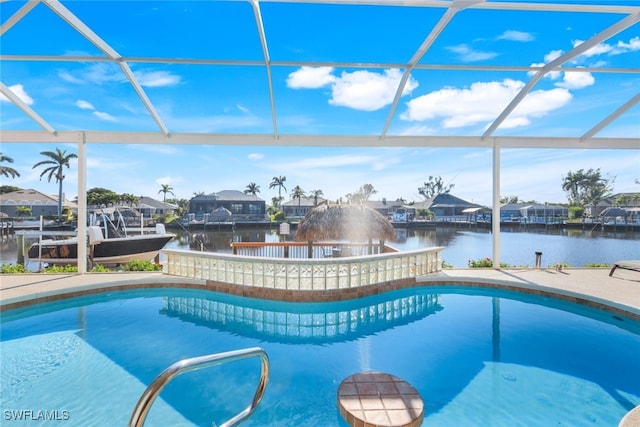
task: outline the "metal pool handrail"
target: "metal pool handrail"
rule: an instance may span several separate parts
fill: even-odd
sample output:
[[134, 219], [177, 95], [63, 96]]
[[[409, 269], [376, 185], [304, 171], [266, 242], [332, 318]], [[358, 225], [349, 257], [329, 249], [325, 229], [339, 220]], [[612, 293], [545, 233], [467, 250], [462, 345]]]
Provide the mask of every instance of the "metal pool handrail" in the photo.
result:
[[254, 357], [261, 357], [261, 376], [255, 394], [250, 404], [242, 411], [220, 425], [221, 427], [234, 426], [251, 415], [261, 400], [267, 385], [269, 374], [269, 362], [267, 354], [261, 347], [250, 348], [184, 359], [173, 364], [160, 373], [148, 387], [141, 396], [135, 407], [129, 422], [129, 427], [142, 427], [152, 404], [165, 386], [175, 377], [183, 373]]

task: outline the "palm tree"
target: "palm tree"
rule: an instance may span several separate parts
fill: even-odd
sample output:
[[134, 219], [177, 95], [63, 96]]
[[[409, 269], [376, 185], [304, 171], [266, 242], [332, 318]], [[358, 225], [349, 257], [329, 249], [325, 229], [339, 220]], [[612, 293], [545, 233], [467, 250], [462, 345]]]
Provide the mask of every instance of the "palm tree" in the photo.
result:
[[279, 201], [282, 201], [281, 191], [283, 188], [285, 192], [287, 191], [285, 186], [284, 183], [286, 181], [286, 177], [280, 176], [278, 177], [273, 177], [272, 181], [269, 186], [270, 189], [278, 187], [278, 197]]
[[251, 183], [247, 185], [246, 189], [244, 191], [245, 194], [250, 194], [256, 197], [257, 193], [260, 193], [260, 186], [252, 182]]
[[317, 205], [318, 201], [318, 198], [322, 196], [323, 195], [323, 191], [319, 189], [320, 190], [314, 190], [310, 191], [309, 196], [314, 198], [314, 205]]
[[163, 202], [166, 202], [166, 197], [167, 193], [169, 193], [175, 197], [175, 194], [172, 192], [173, 188], [168, 184], [161, 184], [161, 188], [162, 187], [158, 192], [158, 194], [161, 193], [163, 193]]
[[583, 202], [587, 205], [591, 205], [591, 213], [595, 212], [596, 206], [599, 202], [612, 195], [612, 191], [611, 184], [609, 181], [604, 181], [606, 182], [597, 183], [588, 187], [585, 194], [583, 198]]
[[295, 186], [297, 187], [294, 187], [291, 194], [293, 200], [294, 199], [298, 198], [298, 204], [300, 208], [301, 198], [302, 197], [306, 197], [304, 190], [299, 186]]
[[122, 203], [126, 203], [129, 207], [132, 207], [138, 203], [139, 199], [138, 197], [132, 194], [128, 193], [124, 193], [120, 195], [119, 194], [119, 199]]
[[[10, 167], [0, 165], [0, 175], [7, 177], [11, 176], [13, 178], [18, 177], [21, 175], [16, 170]], [[1, 151], [0, 153], [0, 162], [4, 162], [13, 163], [14, 160], [10, 157], [2, 155]]]
[[566, 177], [563, 177], [562, 189], [567, 193], [570, 204], [578, 206], [582, 206], [582, 197], [581, 188], [585, 182], [586, 176], [583, 169], [579, 169], [579, 170], [575, 172], [569, 171]]
[[69, 168], [71, 159], [77, 158], [77, 154], [71, 153], [67, 154], [66, 150], [61, 150], [57, 147], [55, 152], [47, 151], [41, 152], [40, 154], [49, 158], [35, 164], [33, 168], [41, 166], [47, 166], [40, 175], [40, 179], [46, 174], [48, 174], [48, 181], [49, 183], [54, 176], [59, 185], [58, 198], [58, 222], [62, 222], [62, 213], [63, 195], [62, 188], [65, 177], [63, 173], [63, 166]]

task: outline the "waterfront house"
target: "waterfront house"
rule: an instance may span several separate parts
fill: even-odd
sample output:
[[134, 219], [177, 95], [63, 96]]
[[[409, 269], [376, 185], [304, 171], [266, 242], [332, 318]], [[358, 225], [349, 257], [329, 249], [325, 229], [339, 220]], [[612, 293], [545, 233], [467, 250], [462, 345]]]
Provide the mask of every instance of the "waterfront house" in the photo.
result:
[[473, 208], [482, 208], [482, 206], [474, 203], [469, 202], [447, 193], [448, 194], [439, 194], [428, 199], [422, 202], [418, 202], [414, 204], [414, 208], [419, 211], [431, 211], [435, 216], [435, 221], [450, 221], [454, 222], [459, 221], [468, 221], [469, 213], [464, 211]]
[[[58, 213], [58, 196], [45, 194], [33, 189], [22, 189], [16, 191], [0, 195], [0, 211], [10, 217], [18, 217], [22, 216], [18, 212], [18, 208], [25, 207], [30, 210], [29, 217], [37, 217], [42, 216], [46, 218], [57, 217]], [[75, 203], [65, 200], [63, 195], [63, 214], [67, 214], [70, 211], [74, 212], [78, 210]]]
[[600, 223], [611, 225], [640, 225], [640, 207], [617, 207], [613, 206], [605, 209], [598, 216]]
[[286, 218], [290, 220], [298, 220], [304, 217], [313, 207], [322, 203], [326, 200], [322, 198], [306, 197], [301, 197], [299, 198], [294, 198], [286, 202], [281, 204], [282, 211], [284, 212]]
[[367, 201], [365, 205], [377, 211], [387, 218], [395, 222], [404, 222], [409, 221], [415, 218], [416, 211], [415, 207], [403, 203], [399, 201], [388, 201], [384, 197], [382, 200], [376, 201]]
[[138, 203], [136, 207], [137, 211], [141, 213], [145, 218], [151, 218], [156, 215], [173, 215], [178, 207], [175, 205], [154, 199], [150, 197], [143, 196], [138, 199]]
[[568, 207], [560, 205], [554, 204], [522, 203], [509, 203], [502, 206], [500, 210], [500, 218], [501, 222], [515, 222], [538, 223], [557, 223], [565, 221], [568, 217]]
[[622, 208], [632, 213], [637, 212], [640, 207], [640, 193], [616, 193], [602, 200], [593, 206], [594, 205], [589, 205], [585, 206], [585, 213], [587, 216], [596, 217], [602, 216], [603, 213], [611, 208], [616, 207]]
[[233, 216], [233, 221], [261, 221], [266, 219], [266, 208], [265, 201], [256, 196], [235, 190], [223, 190], [223, 191], [212, 193], [205, 195], [199, 195], [192, 198], [189, 203], [189, 214], [196, 220], [200, 221], [210, 217], [220, 207], [227, 209]]
[[521, 210], [522, 207], [529, 205], [528, 203], [506, 203], [500, 207], [500, 222], [520, 222], [524, 215]]

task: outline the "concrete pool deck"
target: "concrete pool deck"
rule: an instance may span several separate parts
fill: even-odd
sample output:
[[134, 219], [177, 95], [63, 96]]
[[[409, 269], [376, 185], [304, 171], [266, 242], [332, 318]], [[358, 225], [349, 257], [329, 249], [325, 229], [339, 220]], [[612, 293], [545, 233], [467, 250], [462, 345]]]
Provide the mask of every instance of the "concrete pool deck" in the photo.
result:
[[[610, 269], [598, 268], [569, 268], [559, 271], [552, 269], [534, 269], [530, 268], [497, 270], [493, 269], [465, 269], [445, 269], [437, 273], [421, 276], [416, 279], [417, 285], [435, 285], [444, 283], [483, 287], [489, 286], [500, 289], [518, 290], [526, 293], [553, 296], [598, 308], [623, 314], [635, 320], [640, 320], [640, 272], [625, 270], [617, 270], [612, 277], [608, 276]], [[109, 289], [118, 290], [151, 287], [206, 287], [205, 281], [167, 275], [160, 272], [128, 272], [124, 273], [60, 274], [0, 274], [0, 309], [4, 310], [20, 306]]]

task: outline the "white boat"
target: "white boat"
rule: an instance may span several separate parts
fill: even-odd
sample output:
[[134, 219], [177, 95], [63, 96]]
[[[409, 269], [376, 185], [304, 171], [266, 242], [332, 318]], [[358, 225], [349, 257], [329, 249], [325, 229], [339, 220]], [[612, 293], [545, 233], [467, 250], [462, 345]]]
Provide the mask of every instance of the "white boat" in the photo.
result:
[[[114, 266], [127, 263], [133, 260], [150, 261], [156, 258], [163, 247], [172, 239], [174, 235], [166, 233], [164, 224], [156, 224], [155, 233], [128, 235], [125, 229], [118, 230], [106, 216], [102, 214], [103, 218], [104, 234], [103, 228], [97, 225], [88, 226], [88, 258], [91, 263], [109, 266]], [[77, 237], [62, 240], [50, 239], [40, 240], [29, 247], [27, 257], [32, 261], [39, 261], [55, 265], [63, 265], [76, 264], [78, 255], [78, 241]]]

